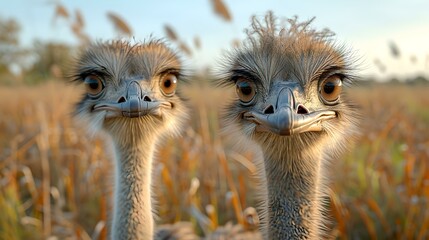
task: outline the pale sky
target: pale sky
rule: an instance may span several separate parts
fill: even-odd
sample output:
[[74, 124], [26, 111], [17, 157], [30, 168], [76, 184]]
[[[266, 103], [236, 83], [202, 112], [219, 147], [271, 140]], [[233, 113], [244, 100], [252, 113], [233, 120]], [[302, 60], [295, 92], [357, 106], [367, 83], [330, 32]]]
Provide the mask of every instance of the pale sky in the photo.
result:
[[[61, 19], [53, 21], [55, 3], [61, 3], [73, 15], [76, 8], [82, 12], [85, 22], [85, 32], [93, 39], [111, 39], [117, 37], [113, 27], [106, 15], [107, 12], [114, 12], [123, 18], [131, 27], [136, 40], [143, 40], [151, 34], [155, 37], [165, 37], [164, 25], [169, 24], [188, 45], [193, 47], [193, 37], [199, 36], [203, 49], [194, 51], [194, 56], [188, 61], [191, 66], [214, 66], [220, 61], [223, 49], [230, 49], [232, 40], [244, 38], [243, 28], [249, 26], [251, 15], [263, 16], [268, 10], [274, 11], [275, 15], [281, 18], [297, 15], [303, 20], [317, 17], [312, 26], [319, 29], [327, 27], [336, 33], [336, 40], [354, 50], [361, 59], [362, 75], [370, 75], [385, 78], [395, 75], [401, 77], [420, 74], [429, 75], [429, 0], [409, 0], [405, 1], [391, 0], [372, 1], [368, 0], [351, 1], [331, 0], [322, 1], [252, 0], [224, 0], [233, 17], [232, 22], [227, 22], [214, 14], [209, 0], [159, 0], [155, 1], [85, 0], [15, 0], [11, 1], [1, 0], [0, 5], [0, 18], [15, 18], [21, 25], [21, 45], [30, 46], [35, 39], [76, 44], [77, 40], [70, 30], [68, 21]], [[392, 58], [388, 45], [389, 41], [394, 41], [400, 49], [401, 57]], [[376, 57], [386, 66], [386, 72], [382, 74], [373, 62]], [[413, 55], [416, 59], [415, 64], [410, 60]]]

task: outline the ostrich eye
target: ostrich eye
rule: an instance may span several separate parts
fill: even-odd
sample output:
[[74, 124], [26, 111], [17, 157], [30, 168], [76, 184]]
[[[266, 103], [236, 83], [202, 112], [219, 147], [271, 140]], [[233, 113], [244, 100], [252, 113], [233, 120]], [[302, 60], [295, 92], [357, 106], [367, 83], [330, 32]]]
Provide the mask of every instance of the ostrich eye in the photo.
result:
[[339, 99], [340, 94], [342, 90], [342, 82], [341, 77], [337, 75], [334, 75], [327, 78], [322, 81], [319, 87], [319, 94], [324, 102], [327, 104], [335, 104]]
[[175, 92], [177, 85], [177, 79], [176, 75], [170, 73], [161, 78], [160, 87], [163, 94], [167, 96], [172, 96]]
[[241, 78], [237, 80], [236, 85], [236, 92], [239, 98], [242, 103], [250, 103], [253, 99], [256, 94], [256, 89], [254, 83], [243, 78]]
[[84, 81], [84, 85], [85, 83], [87, 93], [92, 97], [98, 97], [98, 96], [102, 91], [104, 89], [104, 85], [102, 80], [97, 76], [92, 74], [85, 77]]

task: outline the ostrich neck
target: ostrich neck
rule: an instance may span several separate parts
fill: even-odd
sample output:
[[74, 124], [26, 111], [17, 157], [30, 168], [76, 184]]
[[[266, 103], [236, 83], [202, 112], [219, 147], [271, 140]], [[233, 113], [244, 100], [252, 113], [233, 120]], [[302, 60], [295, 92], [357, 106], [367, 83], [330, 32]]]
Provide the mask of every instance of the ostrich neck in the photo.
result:
[[320, 180], [319, 177], [321, 157], [309, 154], [291, 154], [293, 151], [283, 151], [282, 153], [266, 154], [266, 172], [268, 188], [268, 231], [267, 235], [269, 239], [316, 239], [320, 238], [319, 233], [320, 215], [318, 202], [319, 184]]
[[148, 139], [129, 144], [115, 142], [116, 155], [115, 164], [115, 177], [114, 208], [112, 232], [112, 239], [152, 239], [153, 233], [153, 218], [151, 208], [151, 178], [152, 158], [155, 146], [155, 142]]

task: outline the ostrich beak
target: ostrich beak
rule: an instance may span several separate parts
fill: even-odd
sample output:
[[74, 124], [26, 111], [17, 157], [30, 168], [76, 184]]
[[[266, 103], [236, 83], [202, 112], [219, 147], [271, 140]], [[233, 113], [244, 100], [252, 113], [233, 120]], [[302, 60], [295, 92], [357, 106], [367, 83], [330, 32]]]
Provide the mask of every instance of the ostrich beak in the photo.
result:
[[[271, 132], [280, 135], [288, 136], [306, 132], [319, 131], [323, 130], [322, 122], [336, 117], [336, 113], [333, 111], [325, 110], [308, 112], [303, 105], [299, 104], [296, 104], [292, 90], [288, 87], [285, 87], [280, 90], [276, 98], [273, 98], [272, 111], [265, 111], [263, 113], [252, 111], [243, 113], [243, 118], [256, 124], [257, 124], [256, 131], [263, 132]], [[299, 109], [305, 109], [304, 111], [299, 111]]]
[[171, 104], [167, 102], [152, 101], [150, 97], [145, 95], [140, 85], [137, 81], [131, 81], [127, 87], [126, 91], [126, 95], [122, 97], [115, 103], [108, 102], [104, 103], [97, 104], [93, 107], [93, 111], [107, 111], [106, 118], [123, 117], [127, 117], [132, 118], [141, 117], [147, 115], [153, 115], [161, 118], [161, 108], [172, 108]]

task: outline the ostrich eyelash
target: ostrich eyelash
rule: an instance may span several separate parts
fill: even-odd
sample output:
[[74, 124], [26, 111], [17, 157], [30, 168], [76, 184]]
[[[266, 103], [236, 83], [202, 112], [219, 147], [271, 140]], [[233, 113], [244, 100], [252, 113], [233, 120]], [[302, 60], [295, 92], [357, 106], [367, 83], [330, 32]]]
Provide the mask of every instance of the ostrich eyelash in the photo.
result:
[[239, 69], [238, 69], [230, 71], [232, 72], [231, 81], [235, 84], [239, 78], [243, 77], [255, 83], [261, 83], [260, 79], [250, 72], [249, 72], [245, 70]]
[[73, 82], [83, 82], [86, 77], [90, 75], [95, 75], [103, 79], [104, 79], [107, 77], [112, 76], [108, 73], [97, 69], [88, 69], [90, 70], [86, 70], [74, 75], [71, 77]]
[[180, 69], [170, 68], [172, 69], [167, 69], [160, 72], [162, 73], [158, 74], [162, 76], [168, 74], [172, 74], [176, 76], [177, 77], [181, 76], [182, 75], [180, 71]]
[[164, 70], [163, 70], [158, 74], [161, 78], [162, 77], [168, 74], [172, 74], [175, 75], [177, 79], [178, 79], [182, 82], [188, 82], [188, 80], [189, 76], [183, 73], [182, 69], [176, 68], [169, 68]]

